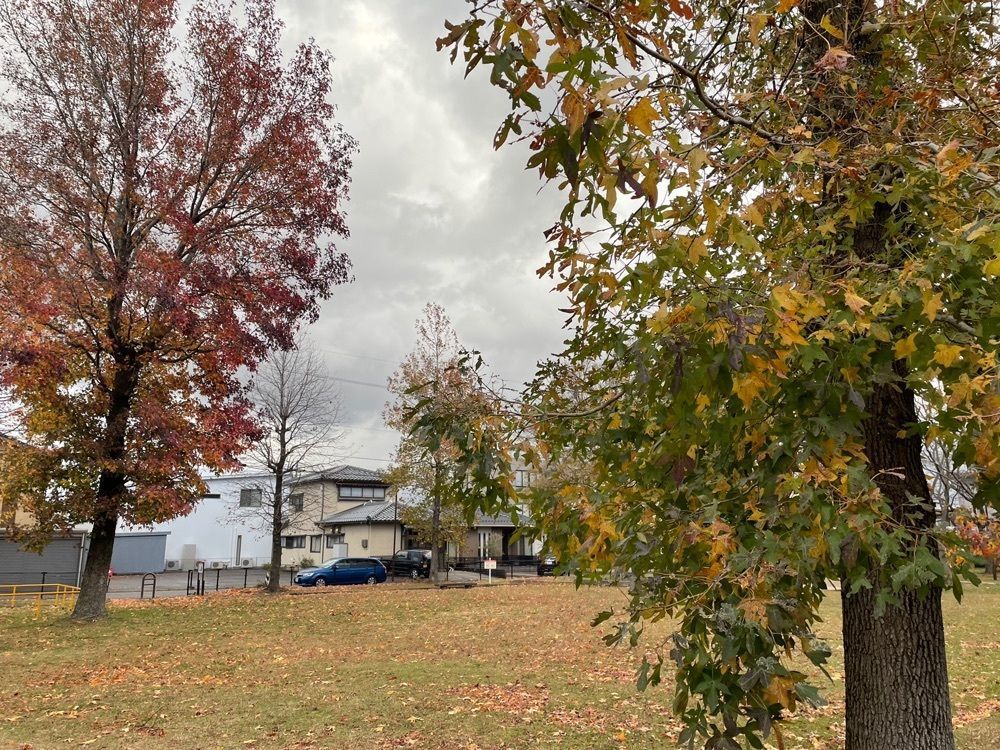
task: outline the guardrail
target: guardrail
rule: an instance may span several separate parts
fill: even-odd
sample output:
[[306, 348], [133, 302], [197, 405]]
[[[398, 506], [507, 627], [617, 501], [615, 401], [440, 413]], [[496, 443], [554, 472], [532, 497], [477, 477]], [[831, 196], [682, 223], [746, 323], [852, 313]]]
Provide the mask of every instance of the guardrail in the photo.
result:
[[61, 608], [69, 608], [74, 605], [80, 589], [76, 586], [60, 583], [31, 583], [29, 584], [0, 584], [0, 606], [6, 605], [12, 607], [33, 603], [37, 614], [43, 604], [49, 604]]

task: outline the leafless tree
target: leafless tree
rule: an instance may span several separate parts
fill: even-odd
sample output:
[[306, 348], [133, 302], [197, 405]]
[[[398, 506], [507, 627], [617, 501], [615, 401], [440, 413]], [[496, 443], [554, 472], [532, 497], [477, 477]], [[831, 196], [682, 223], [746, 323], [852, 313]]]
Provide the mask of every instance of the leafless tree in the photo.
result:
[[[962, 505], [968, 509], [977, 490], [975, 474], [969, 467], [956, 463], [953, 457], [952, 448], [945, 439], [939, 437], [928, 441], [922, 454], [925, 471], [927, 475], [932, 498], [937, 506], [941, 522], [947, 525], [952, 523], [954, 510]], [[924, 400], [917, 404], [919, 418], [923, 421], [936, 421], [935, 407]]]
[[287, 519], [294, 512], [304, 511], [305, 494], [295, 492], [295, 478], [326, 464], [344, 433], [340, 428], [341, 400], [339, 392], [333, 387], [320, 355], [300, 341], [297, 347], [288, 351], [275, 351], [256, 373], [251, 393], [265, 434], [252, 450], [248, 458], [272, 475], [250, 506], [239, 507], [238, 512], [258, 516], [271, 538], [271, 574], [268, 579], [268, 591], [277, 592], [280, 578], [276, 573], [281, 565], [281, 533]]

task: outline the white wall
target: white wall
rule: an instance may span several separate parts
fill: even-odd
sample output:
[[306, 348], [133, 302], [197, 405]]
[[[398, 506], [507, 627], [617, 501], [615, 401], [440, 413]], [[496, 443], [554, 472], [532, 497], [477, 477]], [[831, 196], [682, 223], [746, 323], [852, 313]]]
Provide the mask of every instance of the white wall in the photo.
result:
[[219, 494], [220, 498], [202, 498], [187, 515], [148, 527], [129, 527], [119, 524], [119, 532], [149, 531], [168, 532], [165, 557], [167, 561], [183, 559], [185, 545], [194, 545], [194, 559], [205, 561], [210, 568], [212, 562], [226, 563], [231, 566], [239, 566], [241, 559], [251, 559], [254, 565], [261, 565], [270, 561], [270, 541], [257, 516], [239, 511], [240, 489], [247, 487], [270, 487], [268, 475], [246, 474], [204, 478], [211, 493]]

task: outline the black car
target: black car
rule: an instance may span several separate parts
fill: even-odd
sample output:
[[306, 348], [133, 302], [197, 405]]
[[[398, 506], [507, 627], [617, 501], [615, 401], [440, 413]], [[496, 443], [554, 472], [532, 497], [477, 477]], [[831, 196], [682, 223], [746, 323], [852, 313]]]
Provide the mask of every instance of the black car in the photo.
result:
[[431, 566], [431, 551], [424, 549], [399, 550], [390, 558], [380, 558], [389, 574], [397, 576], [404, 576], [416, 579], [423, 577], [429, 577]]
[[551, 555], [547, 555], [541, 557], [537, 566], [537, 574], [540, 576], [551, 575], [555, 575], [555, 569], [558, 563], [555, 556]]

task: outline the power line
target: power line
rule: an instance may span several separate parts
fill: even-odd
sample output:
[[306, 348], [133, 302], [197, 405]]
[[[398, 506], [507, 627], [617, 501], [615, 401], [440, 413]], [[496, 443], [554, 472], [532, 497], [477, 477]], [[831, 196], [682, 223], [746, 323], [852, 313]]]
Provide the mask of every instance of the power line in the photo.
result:
[[346, 456], [330, 456], [331, 459], [340, 460], [364, 460], [388, 463], [392, 463], [391, 459], [370, 457], [351, 455]]
[[343, 351], [321, 347], [312, 347], [318, 350], [327, 353], [359, 359], [364, 359], [393, 365], [398, 364], [393, 361], [368, 355], [361, 355]]
[[368, 381], [357, 380], [330, 375], [318, 375], [317, 377], [349, 384], [375, 388], [383, 390], [388, 390], [387, 385]]

